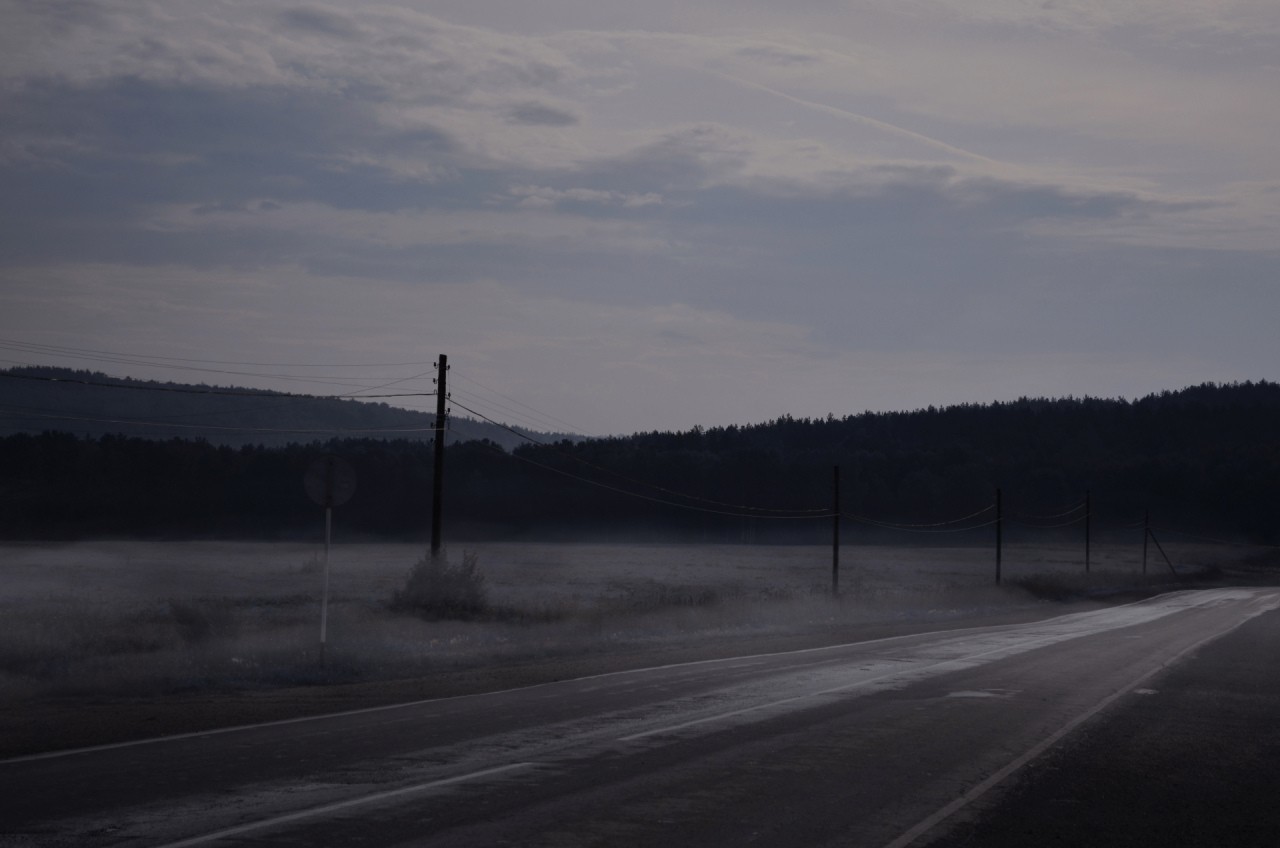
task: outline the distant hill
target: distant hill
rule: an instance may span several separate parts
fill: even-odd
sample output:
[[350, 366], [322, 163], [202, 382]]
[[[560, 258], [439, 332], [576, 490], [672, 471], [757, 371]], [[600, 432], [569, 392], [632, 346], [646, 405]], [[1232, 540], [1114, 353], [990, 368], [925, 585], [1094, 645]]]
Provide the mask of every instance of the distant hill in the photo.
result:
[[[395, 407], [385, 402], [322, 398], [229, 386], [146, 381], [83, 370], [49, 367], [20, 367], [0, 371], [0, 435], [56, 431], [91, 437], [121, 435], [152, 439], [202, 439], [214, 445], [234, 446], [259, 445], [268, 447], [329, 441], [334, 438], [431, 440], [434, 414]], [[540, 432], [514, 427], [510, 429], [470, 417], [450, 415], [447, 444], [483, 438], [509, 450], [527, 441], [510, 430], [515, 429], [541, 442], [580, 438], [569, 434]]]

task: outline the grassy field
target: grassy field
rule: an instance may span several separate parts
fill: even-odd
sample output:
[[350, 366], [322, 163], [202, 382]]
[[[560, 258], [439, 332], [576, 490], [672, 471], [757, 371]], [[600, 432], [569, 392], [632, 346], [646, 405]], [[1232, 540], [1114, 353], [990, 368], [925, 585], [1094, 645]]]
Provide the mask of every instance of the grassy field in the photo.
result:
[[[224, 542], [161, 543], [114, 541], [68, 545], [0, 545], [4, 576], [0, 597], [0, 696], [10, 700], [34, 696], [148, 696], [197, 691], [257, 690], [309, 684], [398, 679], [448, 669], [685, 642], [701, 638], [797, 632], [853, 623], [915, 618], [942, 618], [1046, 602], [1043, 598], [1169, 583], [1170, 574], [1154, 557], [1147, 579], [1140, 574], [1139, 546], [1094, 548], [1092, 576], [1085, 580], [1081, 548], [1056, 546], [1007, 548], [1004, 557], [1004, 586], [995, 587], [992, 549], [847, 546], [841, 551], [841, 598], [830, 598], [831, 551], [821, 547], [629, 545], [474, 544], [456, 546], [451, 560], [473, 551], [485, 580], [487, 608], [466, 620], [424, 618], [388, 604], [423, 553], [421, 546], [392, 544], [336, 545], [330, 555], [331, 595], [325, 664], [318, 654], [323, 551], [316, 545]], [[1240, 548], [1166, 546], [1178, 567], [1188, 573], [1244, 561], [1258, 552]]]

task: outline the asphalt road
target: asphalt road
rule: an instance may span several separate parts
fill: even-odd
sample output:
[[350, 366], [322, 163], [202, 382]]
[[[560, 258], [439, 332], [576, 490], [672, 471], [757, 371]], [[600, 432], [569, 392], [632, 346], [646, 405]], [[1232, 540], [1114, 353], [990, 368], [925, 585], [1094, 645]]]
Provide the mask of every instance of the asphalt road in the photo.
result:
[[1199, 848], [1273, 848], [1280, 844], [1280, 638], [1280, 612], [1252, 619], [1231, 633], [1199, 649], [1193, 661], [1181, 663], [1105, 713], [1104, 719], [1088, 723], [1022, 772], [1008, 789], [970, 807], [931, 848], [1038, 846], [1042, 848], [1144, 846], [1195, 846]]
[[[1064, 845], [1150, 844], [1100, 841], [1075, 810], [1097, 796], [1111, 805], [1088, 825], [1152, 816], [1185, 803], [1180, 796], [1203, 791], [1203, 775], [1257, 782], [1280, 773], [1248, 747], [1278, 714], [1280, 686], [1248, 688], [1280, 654], [1280, 590], [1210, 589], [1174, 593], [1134, 604], [1031, 623], [929, 633], [811, 650], [626, 672], [515, 690], [0, 762], [0, 845], [361, 845], [492, 846], [680, 845], [859, 846], [1048, 844], [1047, 833]], [[1124, 800], [1096, 772], [1113, 766], [1117, 751], [1135, 768], [1179, 769], [1183, 782], [1142, 778], [1143, 791]], [[1240, 797], [1239, 814], [1269, 798], [1261, 790]], [[1196, 696], [1249, 690], [1251, 699]], [[1170, 842], [1160, 844], [1246, 845], [1264, 842]]]

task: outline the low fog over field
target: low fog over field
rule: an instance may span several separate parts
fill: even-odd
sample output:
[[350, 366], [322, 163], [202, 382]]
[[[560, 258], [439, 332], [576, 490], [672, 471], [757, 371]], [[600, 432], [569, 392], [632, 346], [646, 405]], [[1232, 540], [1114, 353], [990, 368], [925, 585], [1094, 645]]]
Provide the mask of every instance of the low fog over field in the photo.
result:
[[[841, 598], [831, 598], [831, 549], [825, 547], [499, 544], [461, 545], [449, 552], [455, 565], [470, 551], [484, 580], [484, 607], [455, 619], [391, 605], [423, 550], [412, 543], [336, 545], [332, 551], [327, 661], [322, 668], [318, 650], [323, 548], [307, 544], [219, 542], [100, 542], [68, 545], [4, 545], [5, 580], [0, 600], [0, 692], [6, 699], [34, 695], [143, 695], [402, 678], [442, 670], [509, 667], [530, 660], [697, 644], [701, 640], [821, 631], [835, 626], [907, 619], [935, 620], [1046, 603], [1045, 596], [1149, 586], [1174, 580], [1153, 549], [1147, 578], [1141, 575], [1140, 545], [1095, 547], [1088, 580], [1083, 573], [1083, 549], [1073, 546], [1011, 547], [1004, 552], [1004, 585], [994, 586], [994, 553], [990, 547], [934, 548], [847, 546], [841, 552]], [[1167, 548], [1183, 574], [1248, 560], [1252, 549], [1174, 546]]]

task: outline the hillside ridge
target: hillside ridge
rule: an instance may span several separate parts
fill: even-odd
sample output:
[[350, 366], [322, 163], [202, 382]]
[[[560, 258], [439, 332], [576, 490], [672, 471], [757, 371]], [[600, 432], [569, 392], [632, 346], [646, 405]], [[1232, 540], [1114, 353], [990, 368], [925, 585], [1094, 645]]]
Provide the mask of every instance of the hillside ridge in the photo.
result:
[[[0, 371], [0, 434], [64, 431], [92, 437], [119, 435], [156, 439], [202, 439], [216, 445], [240, 446], [322, 442], [337, 437], [432, 440], [434, 413], [393, 406], [385, 401], [311, 395], [241, 387], [119, 377], [96, 371], [44, 366], [23, 366]], [[509, 449], [528, 441], [510, 430], [516, 430], [539, 442], [578, 438], [571, 434], [541, 432], [502, 423], [497, 424], [464, 415], [450, 415], [446, 444], [483, 438]]]

